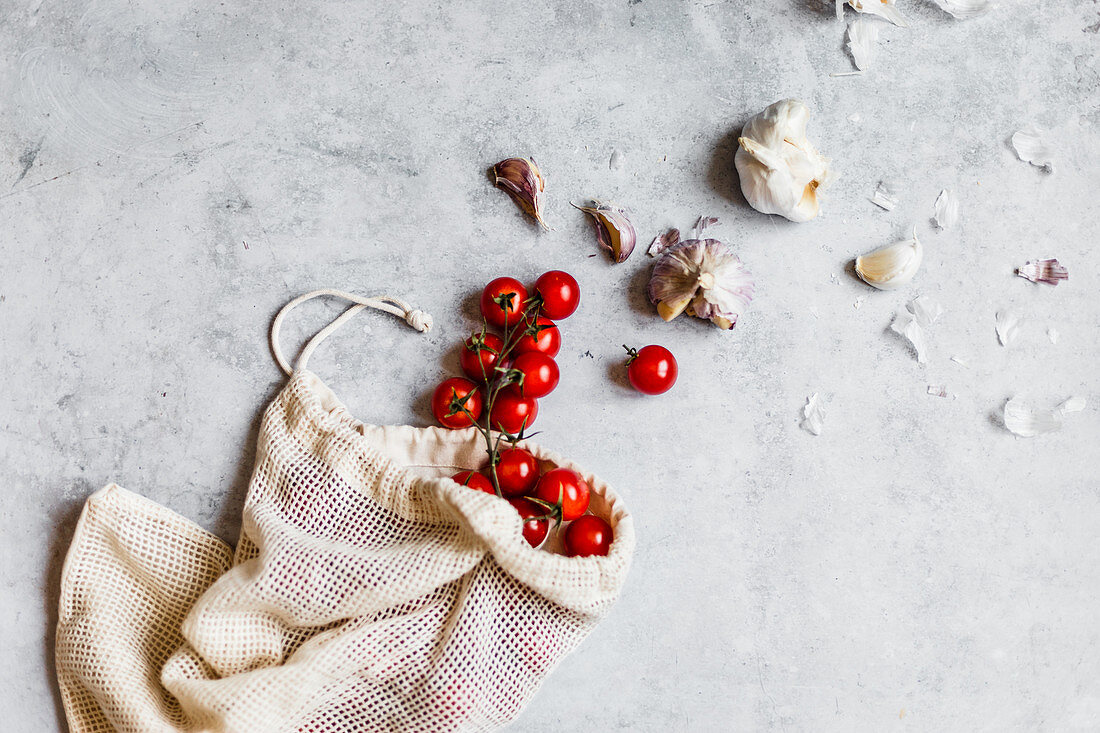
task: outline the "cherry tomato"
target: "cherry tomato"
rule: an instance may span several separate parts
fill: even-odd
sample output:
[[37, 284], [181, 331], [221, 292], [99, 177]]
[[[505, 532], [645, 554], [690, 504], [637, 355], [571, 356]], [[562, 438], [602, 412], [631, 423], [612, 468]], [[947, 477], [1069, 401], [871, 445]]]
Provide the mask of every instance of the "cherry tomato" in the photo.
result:
[[521, 448], [507, 448], [500, 451], [499, 458], [496, 468], [497, 481], [503, 495], [508, 496], [516, 496], [529, 493], [537, 483], [540, 473], [537, 459], [528, 451]]
[[[480, 416], [483, 408], [482, 396], [476, 384], [467, 379], [459, 377], [452, 377], [441, 383], [434, 391], [431, 402], [432, 412], [442, 426], [452, 429], [470, 427]], [[473, 415], [473, 420], [461, 410], [462, 405]]]
[[[533, 324], [527, 323], [527, 332], [518, 339], [512, 353], [517, 355], [522, 353], [539, 352], [551, 357], [556, 356], [561, 349], [561, 337], [558, 327], [549, 319], [543, 316], [538, 316]], [[532, 332], [538, 332], [534, 336]]]
[[486, 381], [494, 376], [494, 369], [498, 364], [504, 344], [503, 340], [495, 334], [482, 332], [473, 334], [465, 341], [463, 350], [460, 355], [460, 365], [465, 374], [475, 381]]
[[580, 302], [580, 290], [577, 281], [566, 272], [556, 270], [544, 273], [536, 281], [534, 290], [542, 298], [541, 311], [548, 319], [559, 320], [566, 318], [575, 312]]
[[458, 483], [488, 494], [497, 495], [491, 481], [487, 477], [480, 473], [475, 471], [465, 471], [454, 474], [451, 479]]
[[497, 394], [490, 413], [490, 425], [494, 429], [515, 435], [525, 429], [529, 429], [536, 419], [538, 411], [538, 404], [536, 398], [524, 397], [515, 390], [511, 389], [503, 389]]
[[526, 352], [519, 355], [510, 367], [519, 371], [523, 374], [522, 386], [518, 383], [513, 385], [524, 396], [536, 398], [541, 398], [551, 393], [559, 383], [560, 371], [554, 359], [541, 352]]
[[538, 547], [545, 539], [549, 530], [549, 518], [533, 519], [531, 518], [545, 516], [545, 512], [540, 506], [525, 498], [519, 497], [507, 500], [516, 509], [523, 521], [523, 537], [533, 547]]
[[590, 499], [590, 491], [586, 482], [574, 471], [562, 468], [556, 468], [544, 474], [540, 479], [536, 488], [534, 496], [550, 504], [557, 504], [560, 498], [562, 509], [562, 518], [564, 522], [576, 519], [584, 514], [588, 507]]
[[483, 315], [488, 323], [499, 328], [518, 324], [522, 318], [526, 302], [528, 298], [528, 293], [524, 285], [516, 279], [509, 277], [501, 277], [493, 280], [485, 287], [481, 295], [480, 306]]
[[629, 382], [640, 392], [650, 395], [657, 395], [668, 391], [675, 384], [678, 372], [676, 359], [668, 349], [658, 345], [648, 345], [639, 350], [627, 349], [630, 356], [627, 361]]
[[584, 515], [572, 522], [566, 529], [562, 538], [566, 555], [573, 557], [582, 557], [596, 555], [604, 556], [608, 554], [609, 548], [613, 538], [613, 531], [609, 524], [602, 519], [593, 515]]

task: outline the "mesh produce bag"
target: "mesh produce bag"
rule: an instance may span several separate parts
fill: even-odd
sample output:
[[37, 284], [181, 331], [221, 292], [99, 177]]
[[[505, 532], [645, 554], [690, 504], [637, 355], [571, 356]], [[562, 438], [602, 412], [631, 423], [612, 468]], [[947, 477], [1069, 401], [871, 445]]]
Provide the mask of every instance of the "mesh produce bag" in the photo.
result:
[[[291, 380], [264, 412], [237, 551], [193, 523], [113, 484], [88, 498], [63, 570], [55, 661], [71, 731], [269, 731], [322, 732], [492, 730], [516, 717], [552, 668], [581, 641], [613, 604], [626, 577], [634, 542], [631, 518], [608, 485], [565, 459], [530, 442], [524, 444], [542, 463], [576, 469], [592, 487], [591, 512], [608, 519], [616, 534], [607, 557], [571, 558], [526, 544], [515, 509], [497, 497], [462, 486], [445, 477], [484, 463], [484, 446], [477, 430], [371, 426], [354, 419], [321, 379], [304, 368], [310, 354], [329, 333], [366, 306], [393, 312], [423, 332], [431, 319], [394, 298], [363, 299], [334, 291], [317, 291], [290, 302], [272, 324], [273, 351]], [[335, 294], [357, 303], [309, 341], [293, 373], [278, 348], [278, 327], [288, 311], [304, 299]]]

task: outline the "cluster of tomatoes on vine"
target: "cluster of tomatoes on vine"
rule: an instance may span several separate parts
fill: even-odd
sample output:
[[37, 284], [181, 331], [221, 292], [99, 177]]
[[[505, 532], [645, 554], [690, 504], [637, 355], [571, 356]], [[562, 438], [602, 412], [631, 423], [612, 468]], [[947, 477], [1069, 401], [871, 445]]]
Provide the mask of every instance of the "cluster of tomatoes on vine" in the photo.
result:
[[557, 387], [561, 374], [554, 358], [561, 349], [561, 336], [556, 321], [571, 316], [580, 304], [580, 290], [576, 280], [566, 272], [552, 270], [539, 277], [530, 292], [521, 282], [508, 276], [495, 279], [484, 288], [479, 304], [485, 325], [465, 341], [460, 360], [465, 377], [452, 377], [439, 384], [432, 396], [432, 412], [442, 426], [453, 429], [476, 427], [482, 434], [487, 445], [488, 465], [478, 471], [463, 471], [452, 477], [457, 483], [507, 499], [523, 520], [523, 536], [532, 547], [539, 547], [548, 537], [551, 522], [569, 522], [561, 537], [566, 554], [573, 556], [607, 555], [614, 531], [605, 520], [587, 513], [591, 488], [577, 472], [559, 467], [543, 471], [537, 457], [518, 445], [537, 418], [540, 400]]

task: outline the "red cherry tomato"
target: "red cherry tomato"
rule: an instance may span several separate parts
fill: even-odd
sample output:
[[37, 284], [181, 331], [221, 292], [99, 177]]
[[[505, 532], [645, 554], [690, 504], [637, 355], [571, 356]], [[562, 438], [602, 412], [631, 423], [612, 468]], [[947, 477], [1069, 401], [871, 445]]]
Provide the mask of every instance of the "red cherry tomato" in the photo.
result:
[[[459, 377], [452, 377], [441, 383], [434, 391], [431, 402], [432, 412], [442, 426], [452, 429], [470, 427], [480, 416], [483, 408], [482, 396], [476, 384], [467, 379]], [[473, 415], [473, 420], [461, 410], [462, 405]]]
[[480, 306], [483, 315], [488, 323], [499, 328], [518, 324], [522, 318], [526, 302], [528, 298], [528, 293], [524, 285], [516, 279], [508, 277], [501, 277], [493, 280], [485, 287], [481, 295]]
[[547, 472], [540, 479], [535, 491], [534, 496], [550, 504], [557, 504], [560, 498], [562, 509], [562, 518], [564, 522], [576, 519], [584, 514], [588, 507], [590, 499], [590, 491], [586, 482], [574, 471], [562, 468], [558, 468]]
[[469, 487], [475, 490], [494, 495], [496, 492], [490, 480], [482, 474], [475, 471], [465, 471], [454, 474], [451, 479], [458, 483]]
[[500, 451], [499, 460], [495, 468], [498, 482], [502, 493], [506, 496], [516, 496], [529, 493], [537, 483], [540, 473], [537, 459], [529, 452], [521, 448], [507, 448]]
[[541, 352], [526, 352], [519, 355], [512, 364], [511, 368], [520, 371], [523, 375], [522, 385], [518, 383], [513, 385], [525, 397], [541, 398], [551, 393], [559, 383], [560, 371], [554, 359]]
[[540, 506], [525, 498], [520, 497], [508, 499], [509, 503], [516, 509], [523, 521], [523, 537], [533, 547], [538, 547], [546, 538], [549, 528], [549, 518], [533, 519], [531, 517], [541, 517], [545, 515], [545, 511]]
[[675, 384], [678, 372], [677, 360], [668, 349], [658, 345], [648, 345], [639, 350], [627, 349], [630, 355], [627, 362], [629, 382], [639, 391], [645, 394], [654, 395], [666, 392]]
[[544, 273], [536, 281], [534, 290], [542, 298], [541, 311], [548, 319], [559, 320], [566, 318], [575, 312], [580, 303], [580, 290], [577, 281], [566, 272], [556, 270]]
[[566, 529], [563, 536], [564, 549], [567, 555], [581, 557], [596, 555], [603, 556], [607, 555], [613, 538], [613, 531], [609, 524], [602, 519], [593, 515], [584, 515], [572, 522]]
[[538, 413], [538, 404], [536, 398], [524, 397], [515, 390], [511, 389], [503, 389], [497, 394], [490, 413], [490, 425], [494, 429], [515, 435], [532, 426]]
[[498, 364], [504, 343], [500, 337], [491, 333], [475, 333], [466, 340], [460, 356], [460, 365], [465, 374], [475, 381], [486, 381], [495, 375], [494, 369]]
[[561, 349], [561, 337], [558, 327], [549, 319], [543, 316], [538, 316], [533, 324], [527, 323], [527, 332], [518, 339], [512, 353], [517, 355], [522, 353], [539, 352], [551, 357], [556, 356]]

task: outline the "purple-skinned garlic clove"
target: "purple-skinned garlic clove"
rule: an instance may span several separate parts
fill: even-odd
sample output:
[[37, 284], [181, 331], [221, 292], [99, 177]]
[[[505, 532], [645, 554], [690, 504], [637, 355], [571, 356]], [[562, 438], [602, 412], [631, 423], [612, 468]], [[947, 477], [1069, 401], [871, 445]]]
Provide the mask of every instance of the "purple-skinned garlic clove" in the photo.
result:
[[525, 158], [508, 158], [496, 164], [493, 168], [496, 186], [509, 194], [522, 210], [532, 217], [545, 229], [550, 229], [542, 217], [542, 197], [545, 184], [537, 165], [533, 160]]
[[616, 263], [624, 262], [632, 253], [637, 243], [636, 230], [623, 209], [608, 203], [595, 200], [588, 206], [572, 205], [591, 217], [596, 225], [597, 237], [600, 247], [609, 252]]

